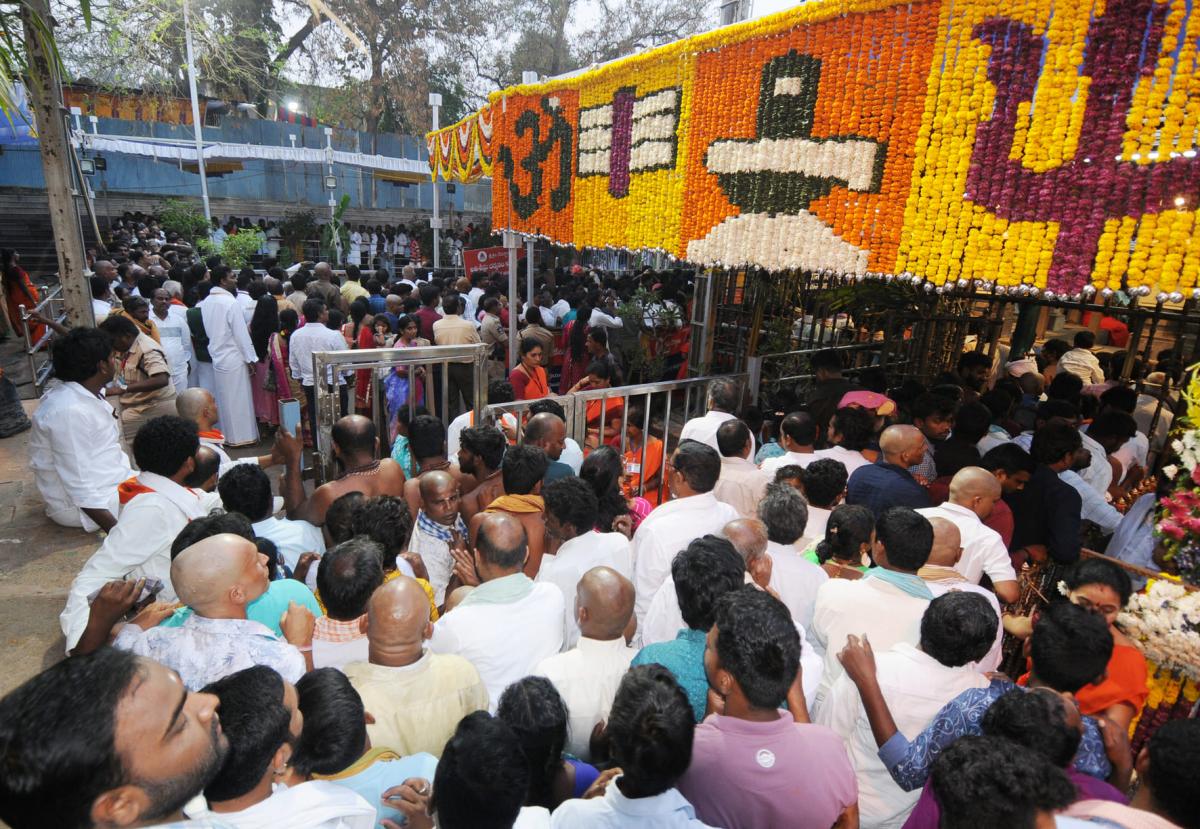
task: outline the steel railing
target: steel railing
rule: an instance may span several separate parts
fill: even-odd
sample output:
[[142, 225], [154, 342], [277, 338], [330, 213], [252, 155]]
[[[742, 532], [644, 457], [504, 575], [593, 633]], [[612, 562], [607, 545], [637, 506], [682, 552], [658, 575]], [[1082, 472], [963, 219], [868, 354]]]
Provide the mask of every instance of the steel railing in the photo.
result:
[[28, 359], [35, 396], [40, 397], [52, 371], [52, 365], [49, 355], [50, 346], [55, 336], [54, 332], [48, 325], [36, 342], [31, 339], [29, 320], [34, 313], [60, 324], [64, 324], [66, 317], [61, 283], [53, 287], [31, 310], [22, 305], [18, 306], [22, 323], [26, 357]]
[[[484, 408], [488, 380], [486, 363], [491, 347], [481, 344], [444, 346], [422, 346], [407, 348], [387, 348], [318, 352], [313, 353], [314, 389], [317, 432], [314, 438], [317, 454], [317, 472], [320, 482], [332, 480], [336, 474], [332, 448], [331, 431], [334, 423], [347, 412], [342, 412], [336, 376], [346, 376], [347, 384], [353, 389], [356, 370], [372, 370], [372, 415], [383, 447], [387, 446], [390, 424], [376, 369], [404, 367], [409, 369], [410, 389], [406, 403], [411, 414], [416, 408], [416, 395], [412, 393], [411, 379], [415, 376], [415, 369], [424, 368], [425, 399], [430, 407], [435, 399], [440, 405], [438, 414], [444, 424], [449, 424], [449, 380], [446, 366], [452, 364], [471, 364], [473, 385], [471, 407], [478, 415]], [[440, 395], [435, 396], [435, 373], [438, 378]], [[330, 371], [334, 373], [335, 383], [329, 381]]]
[[[642, 445], [634, 460], [639, 470], [636, 495], [646, 494], [646, 476], [639, 471], [645, 470], [649, 440], [656, 428], [661, 432], [662, 456], [654, 488], [661, 504], [667, 497], [666, 475], [663, 468], [673, 449], [677, 447], [680, 430], [689, 419], [705, 414], [708, 384], [717, 379], [734, 379], [742, 384], [744, 396], [748, 390], [749, 374], [741, 373], [660, 382], [576, 392], [570, 395], [550, 397], [563, 407], [566, 418], [568, 435], [582, 446], [594, 446], [617, 442], [616, 448], [629, 472], [629, 412], [632, 405], [640, 405], [642, 422], [633, 424], [642, 432]], [[517, 414], [519, 441], [524, 422], [524, 415], [538, 400], [488, 405], [482, 416], [483, 422], [495, 422], [504, 414]], [[608, 440], [604, 439], [603, 430], [611, 425], [608, 413], [617, 411], [621, 413], [618, 434]], [[594, 428], [588, 424], [588, 404], [600, 400], [600, 413]]]

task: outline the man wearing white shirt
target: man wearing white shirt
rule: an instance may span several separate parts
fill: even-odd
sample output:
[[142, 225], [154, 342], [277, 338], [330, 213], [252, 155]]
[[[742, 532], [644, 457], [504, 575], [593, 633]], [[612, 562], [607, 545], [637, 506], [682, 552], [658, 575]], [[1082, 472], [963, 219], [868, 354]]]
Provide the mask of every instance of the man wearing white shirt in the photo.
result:
[[[243, 463], [234, 466], [220, 476], [217, 489], [226, 512], [238, 512], [250, 520], [256, 536], [269, 539], [275, 544], [281, 562], [290, 571], [295, 571], [300, 557], [305, 553], [323, 554], [326, 548], [321, 530], [307, 521], [275, 517], [270, 477], [259, 465], [251, 463]], [[285, 501], [284, 510], [296, 506]], [[287, 487], [280, 487], [286, 495], [291, 490]]]
[[985, 573], [990, 579], [996, 593], [1003, 602], [1015, 602], [1019, 597], [1019, 587], [1007, 548], [999, 534], [984, 524], [1002, 494], [1000, 483], [990, 472], [980, 467], [964, 467], [955, 474], [950, 483], [948, 500], [940, 506], [917, 510], [927, 518], [942, 517], [954, 523], [960, 531], [963, 554], [955, 568], [968, 581], [977, 584]]
[[875, 417], [871, 411], [855, 406], [846, 406], [835, 411], [828, 430], [828, 439], [832, 446], [817, 450], [813, 454], [818, 458], [830, 458], [841, 462], [845, 466], [847, 477], [860, 467], [871, 463], [861, 452], [868, 447], [873, 436]]
[[192, 351], [190, 331], [186, 319], [186, 307], [181, 302], [177, 304], [168, 286], [173, 286], [181, 295], [181, 288], [177, 282], [167, 282], [153, 293], [151, 304], [153, 320], [160, 333], [162, 347], [167, 359], [170, 369], [171, 380], [177, 393], [181, 393], [188, 388], [188, 374]]
[[194, 424], [172, 415], [153, 419], [142, 426], [133, 441], [133, 452], [142, 473], [122, 486], [122, 497], [126, 499], [118, 521], [97, 551], [89, 558], [73, 581], [60, 620], [68, 653], [75, 647], [87, 626], [89, 614], [89, 597], [109, 581], [124, 579], [159, 579], [163, 585], [158, 600], [173, 601], [177, 597], [170, 578], [170, 549], [176, 535], [190, 521], [205, 515], [220, 503], [216, 495], [191, 490], [181, 484], [194, 468], [194, 456], [200, 444]]
[[[293, 377], [300, 381], [306, 397], [312, 433], [316, 435], [317, 425], [314, 384], [313, 354], [317, 352], [346, 350], [346, 342], [339, 332], [329, 329], [326, 325], [328, 318], [328, 310], [325, 302], [318, 298], [310, 298], [303, 303], [304, 324], [293, 333], [289, 340], [289, 368]], [[346, 378], [339, 373], [336, 377], [340, 392], [344, 391]], [[334, 372], [330, 367], [324, 382], [333, 383]]]
[[1085, 431], [1081, 429], [1083, 444], [1091, 455], [1091, 462], [1086, 470], [1080, 470], [1080, 476], [1092, 486], [1102, 498], [1108, 499], [1113, 484], [1121, 484], [1120, 480], [1114, 480], [1114, 465], [1109, 456], [1117, 452], [1132, 438], [1138, 434], [1136, 421], [1129, 413], [1112, 409], [1099, 413]]
[[673, 499], [655, 509], [639, 526], [633, 540], [633, 555], [635, 566], [636, 612], [640, 626], [655, 592], [669, 575], [672, 559], [692, 541], [706, 534], [718, 534], [727, 523], [739, 517], [737, 511], [716, 499], [712, 492], [720, 473], [720, 459], [716, 450], [693, 440], [682, 440], [667, 464], [667, 480]]
[[[966, 690], [986, 687], [989, 679], [969, 666], [988, 650], [999, 618], [980, 596], [956, 592], [937, 597], [929, 604], [921, 620], [919, 645], [901, 642], [889, 650], [875, 653], [876, 671], [880, 687], [889, 709], [895, 713], [897, 729], [902, 733], [921, 733], [944, 705]], [[825, 703], [813, 720], [836, 731], [844, 740], [857, 776], [860, 820], [864, 826], [900, 829], [917, 802], [921, 791], [904, 791], [893, 779], [878, 755], [878, 747], [858, 691], [848, 675], [842, 674], [833, 685]]]
[[98, 325], [113, 311], [112, 294], [109, 284], [110, 280], [98, 274], [99, 269], [103, 264], [112, 269], [111, 263], [99, 261], [94, 264], [98, 272], [90, 278], [90, 286], [92, 297], [92, 306], [95, 324]]
[[1059, 478], [1078, 492], [1081, 499], [1081, 518], [1096, 525], [1104, 536], [1112, 534], [1121, 522], [1123, 516], [1115, 507], [1101, 496], [1096, 491], [1079, 473], [1068, 469], [1059, 473]]
[[[742, 385], [738, 382], [727, 378], [717, 378], [709, 383], [706, 401], [707, 411], [705, 415], [687, 420], [680, 433], [680, 440], [691, 439], [705, 444], [719, 452], [716, 436], [717, 430], [724, 422], [735, 418], [743, 397]], [[757, 452], [752, 446], [751, 457]]]
[[596, 307], [592, 311], [589, 321], [589, 326], [593, 327], [610, 328], [623, 328], [624, 323], [621, 318], [606, 312], [602, 307]]
[[830, 579], [819, 588], [809, 639], [825, 653], [824, 674], [813, 705], [819, 709], [833, 684], [843, 672], [838, 655], [848, 635], [867, 636], [874, 647], [885, 649], [902, 642], [916, 645], [920, 638], [920, 621], [934, 594], [916, 573], [927, 561], [933, 544], [933, 530], [927, 518], [906, 507], [891, 507], [882, 512], [877, 521], [873, 558], [877, 565], [861, 580]]
[[743, 517], [748, 518], [756, 516], [757, 507], [772, 479], [770, 474], [762, 471], [750, 460], [753, 443], [751, 432], [745, 423], [735, 418], [724, 422], [719, 426], [716, 434], [719, 451], [721, 455], [721, 473], [713, 491], [714, 496], [720, 501], [733, 507]]
[[462, 655], [474, 665], [487, 688], [491, 710], [495, 709], [502, 693], [510, 684], [530, 674], [541, 660], [559, 651], [562, 647], [564, 602], [560, 590], [553, 585], [536, 583], [521, 572], [528, 557], [528, 541], [522, 524], [508, 513], [485, 514], [479, 529], [474, 556], [475, 569], [480, 583], [455, 609], [438, 620], [429, 641], [430, 651]]
[[785, 454], [766, 459], [759, 468], [773, 476], [783, 466], [795, 465], [803, 468], [819, 458], [813, 451], [817, 435], [817, 423], [807, 412], [793, 412], [785, 417], [780, 425], [780, 435], [781, 445], [785, 450]]
[[798, 492], [786, 483], [773, 484], [768, 487], [758, 509], [758, 516], [765, 526], [768, 534], [767, 554], [772, 562], [771, 581], [795, 621], [807, 628], [811, 627], [818, 589], [829, 579], [823, 568], [805, 559], [795, 545], [804, 534], [807, 521], [807, 506]]
[[208, 349], [212, 358], [214, 385], [212, 391], [218, 402], [222, 415], [222, 428], [228, 445], [235, 446], [255, 443], [258, 439], [258, 431], [253, 406], [251, 377], [258, 360], [252, 344], [241, 307], [235, 296], [237, 289], [237, 278], [226, 265], [212, 269], [212, 280], [215, 286], [200, 306], [204, 328], [209, 341]]
[[243, 268], [237, 275], [237, 289], [235, 297], [242, 310], [245, 323], [248, 327], [255, 311], [256, 301], [250, 297], [248, 290], [254, 278], [254, 272], [248, 268]]
[[545, 507], [545, 527], [547, 538], [560, 541], [556, 554], [543, 556], [536, 581], [554, 585], [562, 592], [564, 603], [563, 634], [565, 648], [573, 648], [580, 635], [574, 603], [579, 582], [584, 574], [596, 567], [609, 567], [627, 579], [632, 576], [631, 548], [628, 539], [619, 532], [598, 533], [594, 528], [598, 507], [598, 499], [591, 486], [577, 477], [565, 477], [545, 486], [542, 491]]
[[362, 234], [363, 227], [361, 225], [351, 233], [349, 238], [350, 244], [347, 263], [357, 266], [361, 266]]
[[1003, 625], [999, 621], [1002, 612], [995, 592], [967, 580], [954, 568], [962, 556], [961, 534], [957, 526], [947, 519], [935, 516], [929, 520], [935, 537], [928, 562], [918, 571], [918, 576], [925, 582], [935, 597], [954, 591], [974, 593], [984, 598], [992, 609], [997, 620], [992, 647], [982, 659], [972, 663], [972, 668], [982, 674], [998, 670], [1001, 659], [1004, 633]]
[[574, 619], [581, 636], [572, 649], [546, 658], [535, 668], [535, 673], [549, 678], [562, 697], [570, 716], [566, 751], [586, 761], [590, 756], [590, 738], [597, 723], [607, 720], [616, 690], [637, 651], [626, 644], [624, 632], [632, 619], [634, 599], [633, 585], [625, 576], [608, 567], [600, 566], [589, 570], [579, 579], [575, 595], [571, 597], [570, 606], [574, 608]]
[[117, 487], [133, 474], [129, 459], [121, 448], [119, 420], [112, 406], [100, 394], [116, 373], [110, 336], [93, 328], [75, 328], [58, 341], [52, 355], [56, 379], [51, 382], [31, 418], [30, 467], [49, 518], [62, 526], [81, 527], [86, 531], [111, 530], [116, 523], [119, 506]]
[[560, 296], [551, 307], [551, 311], [555, 314], [556, 325], [561, 323], [562, 317], [569, 313], [571, 309], [570, 304], [565, 297]]

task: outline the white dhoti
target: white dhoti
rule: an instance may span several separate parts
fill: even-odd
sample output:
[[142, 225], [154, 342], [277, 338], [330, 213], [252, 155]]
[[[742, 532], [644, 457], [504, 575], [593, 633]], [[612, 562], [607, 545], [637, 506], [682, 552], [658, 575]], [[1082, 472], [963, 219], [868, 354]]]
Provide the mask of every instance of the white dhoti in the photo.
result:
[[206, 362], [196, 359], [193, 364], [189, 376], [189, 383], [190, 387], [202, 388], [213, 392], [215, 385], [214, 370], [212, 362]]
[[181, 371], [172, 370], [171, 377], [171, 381], [178, 395], [185, 391], [189, 386], [189, 373], [186, 368]]
[[214, 382], [211, 390], [217, 402], [219, 413], [219, 426], [225, 437], [225, 444], [233, 446], [256, 443], [259, 438], [253, 405], [251, 379], [245, 364], [238, 363], [233, 369], [227, 370], [219, 366], [214, 366]]

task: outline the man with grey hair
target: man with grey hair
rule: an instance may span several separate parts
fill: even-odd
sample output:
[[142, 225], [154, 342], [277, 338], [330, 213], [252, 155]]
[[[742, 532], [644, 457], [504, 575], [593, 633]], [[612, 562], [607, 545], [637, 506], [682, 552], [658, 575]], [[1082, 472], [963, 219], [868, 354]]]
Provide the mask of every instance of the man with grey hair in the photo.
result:
[[[716, 378], [709, 383], [706, 400], [708, 410], [705, 415], [691, 419], [682, 427], [679, 440], [692, 439], [705, 444], [718, 451], [717, 430], [724, 422], [736, 418], [742, 402], [743, 394], [742, 383], [730, 378]], [[750, 458], [754, 457], [757, 450], [755, 437], [751, 434], [751, 443]]]
[[[181, 286], [179, 282], [169, 281], [153, 292], [151, 299], [151, 310], [152, 318], [159, 331], [162, 346], [169, 366], [171, 381], [175, 388], [177, 396], [188, 388], [189, 364], [192, 358], [191, 338], [186, 316], [186, 307], [178, 298], [181, 294]], [[174, 294], [169, 286], [174, 286]]]
[[771, 583], [791, 613], [794, 621], [807, 628], [811, 625], [818, 589], [829, 579], [823, 568], [804, 559], [795, 544], [803, 537], [808, 517], [807, 505], [802, 496], [791, 486], [783, 483], [773, 483], [767, 486], [766, 493], [758, 507], [758, 517], [766, 527], [768, 540], [767, 553], [771, 560]]
[[324, 300], [328, 308], [346, 310], [342, 298], [339, 286], [333, 282], [333, 270], [327, 262], [318, 262], [313, 270], [314, 280], [309, 282], [304, 289], [309, 298], [319, 298]]

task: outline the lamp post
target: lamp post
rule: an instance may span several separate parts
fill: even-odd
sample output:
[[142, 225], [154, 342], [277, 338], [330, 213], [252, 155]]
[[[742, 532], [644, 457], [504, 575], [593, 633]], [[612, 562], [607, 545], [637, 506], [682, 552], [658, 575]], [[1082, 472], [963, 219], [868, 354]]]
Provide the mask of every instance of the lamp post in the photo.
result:
[[[440, 229], [442, 225], [442, 220], [440, 214], [440, 183], [436, 174], [433, 179], [433, 199], [432, 216], [430, 220], [430, 225], [432, 232], [433, 258], [433, 266], [435, 270], [440, 268]], [[438, 93], [430, 93], [428, 98], [432, 111], [432, 131], [436, 132], [439, 128], [439, 115], [443, 97]], [[438, 151], [435, 146], [434, 151]]]
[[184, 0], [183, 8], [184, 12], [185, 42], [187, 66], [193, 123], [193, 130], [197, 156], [198, 169], [200, 180], [203, 209], [206, 220], [211, 224], [211, 212], [206, 177], [202, 131], [194, 64], [192, 35], [190, 25], [189, 0]]

